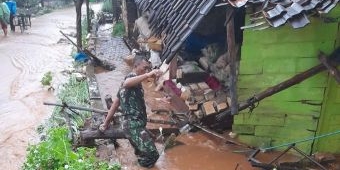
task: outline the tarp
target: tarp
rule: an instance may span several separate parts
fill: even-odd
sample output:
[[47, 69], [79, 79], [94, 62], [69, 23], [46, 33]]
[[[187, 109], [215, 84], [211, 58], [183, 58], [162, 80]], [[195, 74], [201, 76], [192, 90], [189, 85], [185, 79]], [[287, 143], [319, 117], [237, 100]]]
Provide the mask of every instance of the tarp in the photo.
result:
[[6, 23], [9, 23], [10, 13], [10, 11], [7, 6], [6, 3], [2, 2], [4, 3], [0, 3], [0, 18], [4, 20]]

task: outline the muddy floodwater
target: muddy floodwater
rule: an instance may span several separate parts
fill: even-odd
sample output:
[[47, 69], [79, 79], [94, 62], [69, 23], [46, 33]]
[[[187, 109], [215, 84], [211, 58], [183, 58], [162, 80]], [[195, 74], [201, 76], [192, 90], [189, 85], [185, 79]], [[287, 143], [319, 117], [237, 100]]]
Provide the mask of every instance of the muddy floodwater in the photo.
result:
[[[251, 170], [253, 169], [247, 160], [245, 154], [236, 154], [231, 151], [238, 150], [244, 150], [246, 149], [228, 145], [219, 139], [203, 132], [180, 134], [175, 140], [180, 144], [162, 152], [163, 144], [162, 142], [157, 142], [156, 145], [161, 155], [153, 170], [235, 170]], [[125, 45], [122, 38], [110, 36], [110, 30], [111, 24], [107, 24], [99, 27], [96, 50], [96, 52], [98, 57], [115, 65], [116, 69], [112, 71], [104, 71], [98, 67], [96, 70], [96, 77], [102, 98], [107, 94], [115, 97], [123, 78], [132, 70], [123, 60], [130, 52]], [[116, 160], [122, 165], [122, 169], [127, 170], [135, 170], [144, 169], [139, 166], [133, 149], [127, 139], [117, 140], [120, 146], [121, 147], [116, 148]], [[154, 88], [149, 83], [145, 82], [143, 86], [145, 90], [145, 99], [150, 111], [150, 107], [160, 109], [167, 109], [169, 108], [167, 104], [161, 101], [154, 99], [164, 97], [163, 94], [158, 92], [154, 92]], [[148, 124], [148, 127], [157, 128], [164, 125], [154, 124]]]
[[15, 33], [9, 32], [8, 37], [4, 37], [1, 29], [0, 36], [0, 80], [1, 84], [0, 89], [0, 129], [1, 133], [0, 138], [0, 165], [1, 169], [20, 169], [25, 157], [28, 144], [37, 142], [40, 139], [36, 133], [36, 127], [42, 123], [48, 116], [53, 108], [42, 105], [43, 101], [54, 101], [53, 92], [49, 92], [46, 87], [41, 86], [40, 80], [46, 72], [51, 71], [53, 76], [53, 87], [57, 89], [60, 82], [66, 81], [63, 71], [68, 70], [72, 68], [72, 59], [70, 56], [72, 45], [63, 43], [57, 43], [62, 37], [59, 30], [67, 32], [74, 31], [75, 27], [75, 13], [73, 8], [61, 10], [32, 19], [32, 27], [21, 34], [18, 26]]

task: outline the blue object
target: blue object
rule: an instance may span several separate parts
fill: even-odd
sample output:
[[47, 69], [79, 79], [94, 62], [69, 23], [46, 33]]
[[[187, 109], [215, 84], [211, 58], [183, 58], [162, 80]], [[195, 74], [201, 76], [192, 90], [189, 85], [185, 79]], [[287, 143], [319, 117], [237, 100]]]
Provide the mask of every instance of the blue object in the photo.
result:
[[87, 62], [89, 59], [87, 55], [85, 53], [81, 52], [80, 53], [76, 53], [74, 59], [75, 57], [75, 61], [78, 62]]
[[6, 3], [10, 11], [10, 14], [15, 15], [17, 11], [17, 6], [15, 1], [11, 0], [9, 1], [4, 2]]
[[198, 55], [201, 54], [201, 50], [209, 44], [215, 43], [224, 44], [225, 42], [225, 36], [224, 36], [220, 34], [202, 35], [194, 32], [188, 36], [184, 43], [185, 47], [185, 51], [186, 51], [194, 55]]

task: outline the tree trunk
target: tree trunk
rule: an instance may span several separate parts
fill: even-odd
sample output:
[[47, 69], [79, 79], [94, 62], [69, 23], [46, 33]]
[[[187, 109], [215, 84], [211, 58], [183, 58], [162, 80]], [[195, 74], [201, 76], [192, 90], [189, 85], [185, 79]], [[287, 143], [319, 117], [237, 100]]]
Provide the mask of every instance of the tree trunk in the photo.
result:
[[[77, 40], [77, 46], [81, 48], [82, 48], [82, 34], [81, 17], [81, 7], [83, 3], [84, 0], [75, 0], [74, 3], [75, 1], [76, 11], [76, 24], [77, 38], [76, 36]], [[78, 51], [79, 52], [80, 52], [79, 48]]]

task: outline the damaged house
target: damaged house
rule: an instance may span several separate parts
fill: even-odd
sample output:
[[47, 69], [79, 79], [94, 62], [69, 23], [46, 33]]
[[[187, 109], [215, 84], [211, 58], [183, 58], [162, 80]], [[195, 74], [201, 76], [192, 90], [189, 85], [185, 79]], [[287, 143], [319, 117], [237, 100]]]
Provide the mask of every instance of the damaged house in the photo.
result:
[[[339, 22], [340, 8], [337, 0], [228, 0], [122, 0], [123, 17], [128, 39], [134, 41], [134, 47], [150, 52], [150, 60], [157, 68], [169, 63], [168, 76], [164, 83], [165, 88], [175, 94], [177, 100], [182, 100], [186, 105], [182, 111], [190, 110], [212, 128], [231, 128], [237, 135], [238, 140], [248, 145], [264, 148], [302, 140], [307, 138], [312, 139], [297, 144], [298, 148], [307, 153], [324, 152], [340, 153], [340, 134], [335, 133], [327, 137], [317, 138], [322, 135], [340, 130], [340, 89], [336, 80], [339, 79], [335, 65], [339, 59], [330, 59], [338, 55], [330, 55], [339, 45]], [[282, 147], [274, 149], [283, 150], [286, 148]]]

